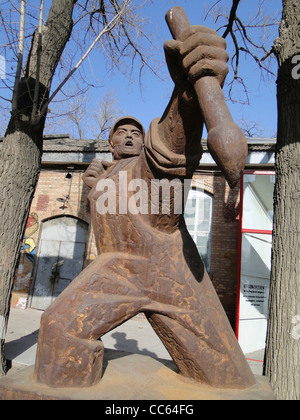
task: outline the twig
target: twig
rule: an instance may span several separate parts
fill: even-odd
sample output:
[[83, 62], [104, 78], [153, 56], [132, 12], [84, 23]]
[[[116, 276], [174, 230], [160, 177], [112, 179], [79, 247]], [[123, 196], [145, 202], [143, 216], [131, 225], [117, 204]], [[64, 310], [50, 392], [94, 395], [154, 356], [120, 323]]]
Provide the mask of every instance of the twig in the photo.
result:
[[236, 13], [240, 0], [233, 0], [233, 2], [232, 7], [230, 12], [229, 21], [226, 29], [223, 35], [224, 40], [227, 36], [232, 30], [234, 22], [236, 18]]
[[52, 94], [42, 108], [37, 122], [40, 120], [46, 111], [50, 102], [52, 101], [57, 94], [66, 83], [76, 71], [86, 58], [94, 47], [104, 34], [109, 32], [113, 30], [118, 23], [122, 16], [130, 0], [126, 0], [122, 8], [119, 12], [119, 14], [114, 17], [99, 34], [88, 49], [75, 66], [60, 84]]
[[214, 9], [215, 6], [223, 0], [219, 0], [215, 2], [208, 11], [204, 19], [205, 22], [212, 9]]
[[33, 105], [31, 119], [34, 122], [37, 113], [38, 103], [39, 86], [40, 74], [41, 48], [42, 50], [42, 30], [43, 16], [44, 4], [44, 0], [41, 0], [40, 9], [39, 21], [38, 30], [37, 53], [36, 73], [35, 84], [34, 96], [33, 101]]
[[13, 112], [17, 109], [18, 99], [19, 88], [22, 69], [23, 60], [24, 38], [25, 15], [25, 0], [21, 0], [20, 15], [20, 27], [19, 42], [18, 59], [18, 63], [15, 78], [14, 88], [13, 91], [12, 108], [12, 112]]

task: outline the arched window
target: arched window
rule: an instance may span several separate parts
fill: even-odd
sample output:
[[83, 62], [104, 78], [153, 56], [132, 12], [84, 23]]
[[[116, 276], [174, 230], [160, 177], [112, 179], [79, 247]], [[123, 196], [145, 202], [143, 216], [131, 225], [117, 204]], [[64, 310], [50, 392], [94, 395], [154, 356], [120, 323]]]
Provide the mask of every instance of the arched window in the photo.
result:
[[211, 235], [212, 212], [213, 204], [213, 197], [204, 191], [193, 188], [189, 192], [184, 215], [187, 228], [197, 247], [200, 255], [206, 267], [208, 272], [210, 268]]

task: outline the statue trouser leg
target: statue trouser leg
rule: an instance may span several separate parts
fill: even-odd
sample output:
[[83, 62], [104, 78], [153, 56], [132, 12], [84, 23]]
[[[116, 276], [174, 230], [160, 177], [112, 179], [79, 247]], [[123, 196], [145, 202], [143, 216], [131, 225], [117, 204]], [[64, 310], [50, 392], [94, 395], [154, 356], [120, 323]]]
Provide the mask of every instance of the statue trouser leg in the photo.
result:
[[[44, 313], [41, 321], [34, 375], [36, 380], [54, 387], [62, 387], [91, 386], [100, 380], [102, 373], [102, 365], [104, 348], [100, 337], [113, 328], [140, 312], [143, 305], [149, 304], [149, 299], [143, 296], [140, 290], [135, 284], [139, 284], [139, 272], [143, 269], [141, 259], [131, 259], [122, 253], [120, 259], [117, 254], [106, 254], [99, 257], [91, 264], [70, 284]], [[131, 282], [127, 279], [129, 271]]]
[[216, 387], [231, 388], [247, 388], [255, 383], [255, 379], [236, 339], [226, 315], [207, 274], [206, 272], [201, 283], [196, 283], [191, 279], [192, 283], [187, 282], [186, 293], [191, 292], [190, 296], [197, 296], [196, 300], [193, 298], [181, 308], [178, 304], [173, 308], [163, 304], [161, 313], [146, 312], [147, 317], [153, 328], [169, 352], [182, 375]]

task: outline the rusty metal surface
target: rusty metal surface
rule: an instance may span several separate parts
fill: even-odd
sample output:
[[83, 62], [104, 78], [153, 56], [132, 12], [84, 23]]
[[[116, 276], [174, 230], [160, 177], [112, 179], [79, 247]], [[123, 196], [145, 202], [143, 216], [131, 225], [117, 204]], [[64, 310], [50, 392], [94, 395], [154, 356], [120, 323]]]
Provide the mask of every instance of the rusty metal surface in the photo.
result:
[[[95, 385], [102, 377], [103, 352], [102, 335], [139, 313], [144, 312], [155, 331], [169, 352], [182, 375], [212, 386], [227, 388], [247, 388], [255, 383], [255, 379], [245, 359], [193, 241], [187, 230], [182, 213], [178, 214], [174, 211], [175, 193], [170, 194], [171, 210], [168, 214], [162, 212], [162, 195], [158, 212], [135, 213], [128, 210], [133, 197], [133, 191], [120, 194], [122, 180], [125, 173], [129, 183], [135, 180], [143, 181], [147, 191], [147, 206], [152, 206], [151, 181], [158, 179], [173, 180], [176, 176], [183, 191], [185, 178], [191, 176], [197, 165], [201, 150], [198, 144], [198, 133], [202, 119], [197, 102], [188, 100], [177, 85], [163, 119], [153, 121], [143, 144], [143, 131], [135, 119], [127, 120], [111, 134], [111, 145], [115, 159], [113, 165], [93, 161], [82, 179], [91, 189], [89, 196], [93, 226], [99, 255], [63, 292], [44, 313], [41, 323], [34, 376], [35, 380], [53, 387], [83, 387]], [[230, 182], [234, 183], [243, 165], [233, 128], [228, 121], [220, 127], [219, 123], [227, 112], [221, 103], [212, 104], [214, 97], [220, 95], [220, 85], [216, 84], [219, 90], [216, 94], [211, 92], [211, 100], [204, 99], [204, 103], [208, 103], [207, 111], [201, 111], [207, 116], [214, 112], [217, 125], [211, 124], [209, 147], [214, 150], [220, 165]], [[105, 191], [107, 199], [115, 195], [117, 212], [100, 213], [98, 205], [104, 194], [98, 183], [108, 180], [117, 187]], [[213, 35], [211, 43], [220, 43], [220, 39]], [[202, 93], [196, 87], [197, 97], [201, 103]], [[215, 89], [211, 82], [205, 93]], [[224, 57], [224, 52], [221, 48], [218, 56]], [[125, 203], [127, 211], [121, 211]], [[219, 60], [223, 69], [225, 65]]]

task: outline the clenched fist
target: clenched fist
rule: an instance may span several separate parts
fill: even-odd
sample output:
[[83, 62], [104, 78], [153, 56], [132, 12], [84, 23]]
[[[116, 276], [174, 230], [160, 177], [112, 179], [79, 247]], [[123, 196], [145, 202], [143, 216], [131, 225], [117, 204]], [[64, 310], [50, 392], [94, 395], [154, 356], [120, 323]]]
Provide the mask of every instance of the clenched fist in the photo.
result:
[[89, 166], [84, 174], [83, 174], [82, 178], [86, 185], [92, 188], [95, 184], [100, 175], [104, 173], [105, 172], [105, 168], [103, 166], [101, 162], [96, 159], [94, 159]]
[[180, 37], [180, 41], [176, 40], [169, 40], [164, 45], [166, 59], [170, 74], [175, 84], [180, 89], [187, 90], [187, 82], [193, 85], [200, 78], [206, 76], [211, 76], [217, 78], [222, 88], [228, 72], [227, 62], [229, 57], [226, 51], [226, 43], [224, 39], [220, 37], [214, 30], [203, 26], [190, 26]]

